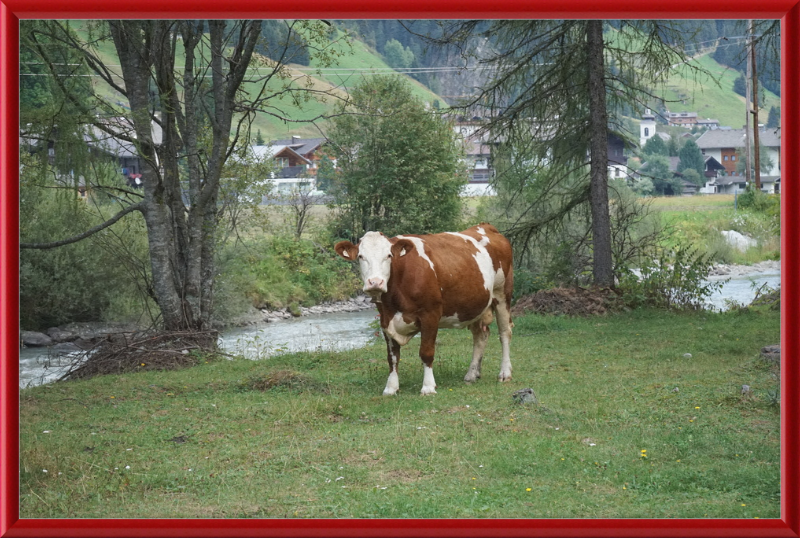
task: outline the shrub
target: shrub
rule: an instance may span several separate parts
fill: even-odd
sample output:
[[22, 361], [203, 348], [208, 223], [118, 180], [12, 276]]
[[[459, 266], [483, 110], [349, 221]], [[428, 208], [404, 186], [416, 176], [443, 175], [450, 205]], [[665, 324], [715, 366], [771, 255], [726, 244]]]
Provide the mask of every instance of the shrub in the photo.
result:
[[724, 282], [709, 282], [707, 278], [713, 263], [708, 255], [700, 253], [694, 248], [679, 247], [673, 250], [664, 250], [655, 258], [643, 258], [638, 270], [627, 269], [620, 279], [620, 287], [623, 291], [623, 298], [627, 305], [634, 308], [648, 306], [671, 309], [684, 309], [697, 310], [705, 308], [705, 299], [721, 287]]

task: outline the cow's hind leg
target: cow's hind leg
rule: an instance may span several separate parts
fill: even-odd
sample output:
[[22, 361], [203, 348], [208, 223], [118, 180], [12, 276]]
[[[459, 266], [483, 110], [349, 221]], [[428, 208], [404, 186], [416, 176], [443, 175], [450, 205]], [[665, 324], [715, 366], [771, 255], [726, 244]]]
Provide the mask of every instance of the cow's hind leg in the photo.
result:
[[510, 357], [510, 343], [512, 332], [513, 323], [511, 322], [510, 307], [510, 301], [502, 299], [500, 299], [495, 307], [500, 341], [501, 341], [502, 355], [500, 372], [498, 378], [502, 382], [511, 380], [512, 374], [512, 369]]
[[397, 393], [399, 389], [399, 379], [397, 369], [400, 356], [400, 344], [387, 334], [384, 332], [384, 337], [386, 341], [389, 367], [390, 372], [383, 395], [393, 395]]
[[423, 323], [421, 330], [420, 357], [423, 363], [423, 372], [424, 370], [423, 385], [421, 391], [421, 395], [436, 394], [436, 385], [432, 367], [435, 351], [435, 343], [438, 332], [438, 318], [431, 323]]
[[470, 325], [469, 328], [473, 336], [473, 353], [472, 360], [466, 375], [464, 381], [470, 383], [475, 381], [481, 377], [481, 368], [484, 351], [488, 341], [489, 335], [489, 325], [492, 320], [491, 311], [488, 311], [488, 315]]

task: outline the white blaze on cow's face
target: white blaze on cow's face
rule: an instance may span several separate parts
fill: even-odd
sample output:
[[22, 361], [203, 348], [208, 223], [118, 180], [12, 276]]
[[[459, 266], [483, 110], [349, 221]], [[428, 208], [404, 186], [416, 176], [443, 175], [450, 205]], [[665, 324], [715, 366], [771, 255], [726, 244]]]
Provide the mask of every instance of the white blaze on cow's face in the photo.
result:
[[358, 261], [364, 286], [363, 291], [373, 296], [387, 292], [392, 260], [392, 244], [384, 235], [378, 232], [368, 232], [362, 237], [358, 247]]

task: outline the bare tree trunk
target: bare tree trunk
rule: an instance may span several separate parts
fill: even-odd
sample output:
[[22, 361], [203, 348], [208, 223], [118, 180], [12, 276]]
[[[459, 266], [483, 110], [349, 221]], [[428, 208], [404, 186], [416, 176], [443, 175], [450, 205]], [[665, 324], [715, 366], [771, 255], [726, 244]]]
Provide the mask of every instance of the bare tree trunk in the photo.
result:
[[593, 20], [588, 22], [586, 47], [589, 75], [590, 129], [591, 134], [590, 157], [590, 201], [592, 220], [593, 252], [593, 279], [595, 286], [612, 287], [614, 283], [608, 193], [608, 121], [604, 72], [603, 20]]
[[[195, 21], [114, 21], [109, 24], [119, 56], [139, 152], [147, 163], [142, 172], [144, 192], [143, 211], [148, 232], [154, 292], [167, 330], [206, 329], [210, 326], [215, 272], [216, 227], [219, 219], [217, 204], [220, 176], [230, 148], [234, 101], [260, 31], [260, 22], [244, 22], [231, 50], [225, 42], [226, 21], [199, 22]], [[211, 49], [200, 55], [210, 56], [211, 83], [196, 75], [197, 48], [207, 30]], [[175, 77], [176, 43], [178, 32], [183, 40], [185, 62], [180, 89]], [[160, 123], [163, 140], [156, 146], [151, 132], [154, 119]], [[208, 123], [212, 134], [210, 143], [202, 143], [201, 131]], [[151, 95], [150, 80], [155, 81], [159, 96]], [[181, 159], [185, 159], [187, 170], [182, 178]], [[212, 100], [202, 99], [207, 92]], [[183, 92], [183, 102], [177, 98]]]

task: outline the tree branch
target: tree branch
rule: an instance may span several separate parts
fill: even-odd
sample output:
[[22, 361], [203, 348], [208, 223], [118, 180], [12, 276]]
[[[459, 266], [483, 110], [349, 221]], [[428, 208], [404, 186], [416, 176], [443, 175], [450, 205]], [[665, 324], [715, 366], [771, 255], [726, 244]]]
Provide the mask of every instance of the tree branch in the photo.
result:
[[80, 241], [112, 225], [128, 214], [134, 211], [143, 211], [145, 203], [141, 202], [127, 207], [108, 220], [76, 236], [58, 241], [47, 243], [20, 243], [20, 249], [48, 249], [55, 248]]

